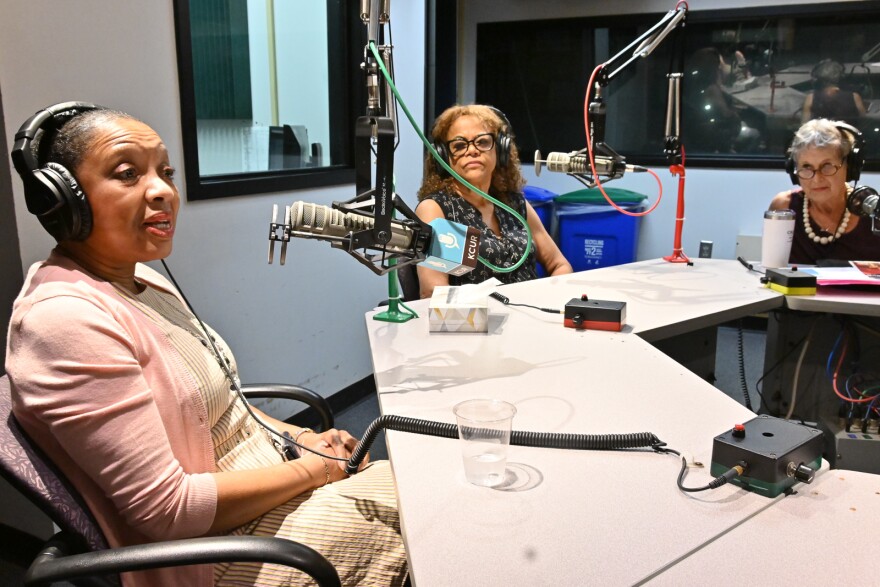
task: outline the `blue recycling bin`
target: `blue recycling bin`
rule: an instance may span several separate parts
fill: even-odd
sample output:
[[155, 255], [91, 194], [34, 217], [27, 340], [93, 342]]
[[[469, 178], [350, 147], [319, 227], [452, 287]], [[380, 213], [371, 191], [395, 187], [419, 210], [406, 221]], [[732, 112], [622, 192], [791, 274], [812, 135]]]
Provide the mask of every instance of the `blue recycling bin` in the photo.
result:
[[[628, 263], [636, 260], [640, 218], [623, 214], [610, 205], [597, 188], [579, 190], [558, 196], [555, 201], [557, 225], [557, 242], [562, 252], [575, 271], [580, 271]], [[647, 196], [622, 188], [604, 188], [609, 197], [616, 205], [630, 212], [640, 212], [644, 210]]]
[[[531, 186], [525, 186], [523, 192], [525, 198], [536, 212], [543, 225], [550, 235], [554, 235], [555, 208], [554, 201], [558, 194], [542, 188]], [[536, 268], [538, 277], [542, 277], [547, 276], [542, 267], [539, 263]]]

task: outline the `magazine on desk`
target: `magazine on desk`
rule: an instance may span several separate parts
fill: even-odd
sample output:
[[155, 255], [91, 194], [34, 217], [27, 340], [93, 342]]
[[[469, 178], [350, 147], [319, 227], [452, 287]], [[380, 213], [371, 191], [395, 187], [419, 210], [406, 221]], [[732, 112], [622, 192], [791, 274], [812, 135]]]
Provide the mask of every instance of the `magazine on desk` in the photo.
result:
[[841, 267], [806, 267], [801, 270], [817, 276], [817, 286], [875, 285], [880, 287], [880, 261], [850, 261], [849, 266]]

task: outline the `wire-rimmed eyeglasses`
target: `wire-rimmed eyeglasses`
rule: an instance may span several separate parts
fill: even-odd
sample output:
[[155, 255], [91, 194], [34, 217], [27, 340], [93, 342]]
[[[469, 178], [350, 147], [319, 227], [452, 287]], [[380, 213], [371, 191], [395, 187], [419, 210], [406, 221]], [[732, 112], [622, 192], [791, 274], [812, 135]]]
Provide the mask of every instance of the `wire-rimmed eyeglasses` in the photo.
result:
[[[824, 176], [833, 176], [842, 168], [842, 164], [836, 164], [828, 162], [818, 168], [818, 173]], [[796, 175], [802, 179], [811, 179], [816, 175], [817, 170], [808, 167], [799, 169], [796, 171]]]
[[495, 141], [494, 135], [490, 133], [484, 133], [478, 135], [471, 140], [464, 139], [463, 137], [456, 137], [447, 142], [447, 148], [453, 156], [460, 156], [467, 152], [471, 143], [479, 152], [488, 152], [494, 147]]

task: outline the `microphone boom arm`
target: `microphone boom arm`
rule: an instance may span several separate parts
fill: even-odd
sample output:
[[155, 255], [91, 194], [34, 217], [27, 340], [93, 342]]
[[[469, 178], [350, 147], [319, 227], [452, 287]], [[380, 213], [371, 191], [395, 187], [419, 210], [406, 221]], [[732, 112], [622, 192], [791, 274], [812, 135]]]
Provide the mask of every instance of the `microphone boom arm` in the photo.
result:
[[[605, 127], [606, 107], [601, 93], [610, 81], [634, 61], [648, 56], [672, 33], [683, 27], [687, 12], [687, 3], [679, 2], [675, 9], [668, 12], [659, 21], [611, 58], [597, 67], [587, 92], [595, 92], [589, 102], [589, 124], [586, 150], [568, 153], [573, 165], [564, 171], [589, 188], [594, 187], [602, 182], [622, 177], [624, 172], [638, 166], [627, 165], [626, 159], [605, 142]], [[680, 139], [681, 95], [681, 85], [684, 57], [679, 46], [676, 62], [677, 72], [672, 72], [673, 66], [670, 62], [669, 83], [663, 151], [669, 164], [679, 170], [683, 165], [683, 151]], [[540, 152], [535, 152], [535, 172], [540, 175]], [[575, 160], [582, 157], [586, 151], [586, 165], [574, 164]], [[600, 158], [604, 160], [601, 168], [592, 166]], [[610, 72], [612, 66], [618, 67]]]
[[[612, 73], [603, 73], [598, 81], [602, 86], [606, 85], [632, 62], [640, 58], [646, 58], [686, 17], [687, 9], [680, 7], [666, 13], [663, 18], [614, 56], [604, 63], [603, 72], [625, 56], [634, 47], [639, 46], [628, 59], [617, 67]], [[662, 28], [663, 30], [657, 33]]]
[[[355, 124], [355, 143], [354, 148], [356, 197], [346, 202], [333, 201], [332, 207], [346, 213], [352, 212], [373, 218], [373, 226], [367, 229], [350, 231], [346, 236], [316, 234], [292, 230], [289, 209], [283, 224], [277, 223], [277, 209], [273, 211], [269, 238], [270, 242], [269, 263], [273, 261], [275, 241], [282, 241], [281, 264], [285, 262], [286, 246], [291, 237], [315, 239], [329, 241], [332, 247], [344, 250], [377, 274], [383, 275], [396, 268], [425, 260], [433, 229], [418, 218], [415, 214], [393, 190], [395, 144], [397, 137], [396, 104], [392, 89], [379, 73], [380, 65], [393, 72], [391, 47], [383, 44], [384, 28], [390, 21], [390, 0], [360, 0], [360, 16], [367, 28], [368, 42], [364, 49], [364, 60], [361, 66], [366, 75], [367, 104], [366, 115], [358, 118]], [[412, 231], [413, 237], [411, 244], [405, 248], [388, 245], [392, 238], [392, 219]], [[369, 185], [374, 172], [372, 158], [375, 152], [375, 185]], [[395, 210], [401, 214], [403, 218], [395, 218]]]

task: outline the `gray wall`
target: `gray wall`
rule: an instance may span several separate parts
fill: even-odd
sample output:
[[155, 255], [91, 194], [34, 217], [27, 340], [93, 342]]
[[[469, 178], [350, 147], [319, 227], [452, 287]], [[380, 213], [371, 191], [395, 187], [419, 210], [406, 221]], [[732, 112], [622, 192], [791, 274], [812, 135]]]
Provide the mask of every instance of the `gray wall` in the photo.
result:
[[[174, 252], [167, 262], [198, 311], [228, 339], [237, 356], [244, 380], [274, 380], [301, 383], [327, 396], [372, 373], [363, 322], [363, 314], [387, 295], [387, 282], [326, 243], [299, 239], [290, 243], [286, 267], [265, 264], [267, 224], [273, 203], [284, 204], [298, 199], [325, 204], [354, 197], [353, 186], [186, 203], [184, 199]], [[153, 125], [166, 141], [174, 164], [183, 167], [172, 0], [149, 2], [31, 0], [0, 3], [0, 84], [7, 142], [23, 120], [44, 105], [74, 98], [123, 108]], [[700, 239], [715, 240], [715, 256], [732, 258], [737, 233], [759, 234], [761, 213], [774, 193], [789, 186], [785, 173], [770, 171], [688, 169], [686, 192], [685, 251], [695, 256]], [[643, 11], [664, 12], [675, 5], [669, 0], [626, 0], [599, 2], [508, 0], [504, 2], [459, 1], [461, 101], [473, 99], [476, 24], [484, 20], [543, 18]], [[395, 2], [392, 12], [398, 87], [417, 122], [423, 119], [424, 63], [424, 2]], [[641, 260], [669, 254], [672, 247], [677, 180], [661, 167], [664, 195], [656, 211], [643, 219], [638, 256]], [[395, 157], [397, 191], [413, 206], [421, 175], [421, 144], [405, 119], [401, 116], [401, 142]], [[23, 267], [44, 258], [53, 243], [25, 209], [20, 182], [13, 177], [12, 193]], [[546, 173], [536, 179], [530, 166], [524, 170], [528, 182], [560, 193], [580, 188], [580, 184], [564, 175]], [[613, 184], [657, 197], [658, 186], [648, 174], [630, 175]], [[729, 0], [722, 2], [691, 2], [691, 9], [761, 6], [761, 1]], [[9, 195], [0, 179], [0, 195], [8, 206]], [[877, 185], [877, 174], [866, 174], [863, 182]], [[572, 76], [583, 77], [587, 72], [572, 72]]]
[[[685, 185], [685, 218], [682, 234], [682, 246], [687, 255], [697, 258], [699, 242], [706, 239], [714, 242], [713, 257], [735, 259], [737, 234], [760, 235], [763, 213], [773, 195], [792, 186], [781, 165], [779, 171], [757, 170], [687, 169]], [[476, 29], [480, 22], [512, 21], [638, 13], [665, 13], [675, 7], [675, 0], [617, 0], [612, 2], [557, 0], [506, 0], [502, 3], [476, 0], [459, 1], [460, 16], [459, 43], [460, 99], [465, 102], [473, 101], [475, 95]], [[640, 261], [672, 254], [679, 180], [664, 167], [652, 168], [661, 178], [662, 200], [652, 213], [642, 218], [637, 257]], [[690, 11], [782, 5], [823, 4], [826, 0], [796, 1], [792, 0], [691, 0], [689, 6]], [[528, 183], [558, 193], [564, 193], [584, 188], [578, 181], [563, 174], [545, 172], [536, 177], [532, 166], [524, 166], [524, 176]], [[650, 174], [631, 174], [613, 182], [611, 186], [632, 190], [649, 196], [649, 203], [654, 204], [660, 191], [657, 183]], [[880, 185], [880, 174], [863, 173], [861, 183], [874, 186]], [[586, 81], [591, 72], [571, 71], [571, 77]], [[859, 0], [839, 0], [842, 12], [848, 4]], [[643, 61], [630, 67], [645, 67], [647, 62]], [[662, 138], [662, 129], [658, 129], [658, 141]], [[568, 146], [560, 146], [557, 150], [568, 150]]]
[[[11, 193], [12, 188], [11, 165], [9, 158], [4, 156], [0, 160], [0, 277], [0, 336], [0, 340], [5, 348], [11, 305], [22, 284], [22, 269], [18, 237]], [[15, 489], [4, 480], [0, 479], [0, 523], [29, 532], [44, 539], [51, 536], [52, 527], [44, 515]], [[0, 86], [0, 144], [0, 150], [6, 154], [12, 142], [7, 143], [7, 134], [4, 127], [2, 113], [2, 86]], [[5, 366], [0, 362], [0, 374], [5, 374]]]
[[[387, 296], [387, 279], [375, 275], [346, 254], [322, 242], [298, 239], [289, 244], [287, 266], [266, 265], [268, 224], [273, 205], [302, 200], [323, 204], [355, 197], [353, 186], [194, 202], [185, 201], [185, 187], [179, 182], [183, 198], [174, 250], [167, 262], [196, 310], [226, 338], [236, 354], [244, 381], [282, 381], [306, 385], [326, 396], [372, 374], [363, 314]], [[86, 100], [123, 109], [151, 124], [165, 140], [180, 178], [184, 177], [172, 0], [121, 2], [112, 0], [34, 1], [0, 3], [0, 79], [7, 141], [25, 119], [43, 106], [66, 100]], [[423, 119], [424, 9], [422, 2], [397, 2], [392, 11], [398, 85], [417, 121]], [[23, 267], [44, 258], [54, 243], [25, 208], [21, 182], [14, 178], [12, 189]], [[421, 150], [416, 144], [417, 136], [402, 122], [401, 142], [395, 159], [398, 190], [413, 205], [421, 174]]]
[[[180, 185], [183, 199], [174, 251], [168, 262], [182, 288], [203, 318], [221, 332], [235, 352], [244, 381], [279, 381], [306, 385], [326, 396], [372, 374], [363, 314], [387, 296], [387, 278], [376, 276], [347, 255], [317, 241], [297, 240], [289, 244], [287, 266], [266, 265], [268, 224], [273, 205], [302, 200], [324, 204], [354, 197], [354, 186], [188, 203], [184, 185]], [[89, 101], [126, 110], [153, 126], [164, 139], [180, 177], [184, 177], [172, 0], [121, 2], [113, 0], [31, 0], [24, 2], [5, 0], [0, 3], [0, 80], [3, 135], [10, 146], [13, 134], [27, 117], [46, 105], [67, 100]], [[20, 287], [23, 268], [46, 257], [54, 242], [26, 210], [20, 180], [8, 176], [9, 158], [4, 154], [0, 172], [0, 230], [3, 278], [0, 294], [12, 296]], [[392, 13], [397, 54], [406, 56], [395, 61], [398, 85], [417, 121], [423, 118], [424, 9], [421, 2], [399, 2]], [[6, 484], [0, 481], [0, 521], [44, 537], [52, 531], [48, 521]], [[421, 153], [415, 134], [404, 126], [395, 162], [399, 191], [412, 206], [421, 176]], [[9, 301], [3, 297], [2, 328], [5, 333]], [[271, 405], [264, 408], [282, 418], [290, 415]]]
[[[12, 190], [11, 161], [5, 156], [0, 159], [0, 277], [0, 336], [0, 342], [5, 350], [11, 305], [22, 285], [22, 268], [15, 214], [11, 194]], [[2, 86], [0, 86], [0, 142], [0, 151], [7, 153], [12, 144], [7, 142], [7, 135], [3, 123]], [[5, 365], [0, 362], [0, 375], [5, 373]]]
[[[236, 352], [244, 380], [285, 381], [307, 385], [326, 396], [372, 373], [363, 320], [364, 313], [387, 294], [386, 279], [375, 276], [348, 256], [320, 242], [299, 240], [290, 244], [287, 267], [266, 265], [267, 227], [272, 205], [300, 199], [322, 204], [354, 197], [353, 186], [188, 203], [184, 196], [174, 254], [167, 260], [184, 290], [205, 319], [221, 331]], [[172, 0], [146, 2], [29, 0], [0, 2], [0, 125], [8, 142], [23, 120], [45, 105], [72, 99], [91, 101], [127, 110], [151, 124], [163, 137], [182, 178], [183, 165]], [[701, 170], [688, 170], [685, 251], [695, 256], [699, 239], [715, 240], [715, 257], [733, 257], [735, 235], [741, 232], [759, 233], [761, 213], [773, 193], [788, 186], [783, 172]], [[664, 12], [675, 4], [670, 0], [615, 1], [515, 0], [493, 1], [460, 1], [461, 101], [472, 99], [476, 23], [482, 20], [543, 18], [641, 11]], [[9, 193], [8, 156], [0, 168], [0, 238], [5, 285], [17, 290], [15, 272], [45, 257], [54, 244], [25, 209], [20, 182], [14, 178]], [[393, 16], [397, 83], [417, 122], [423, 120], [424, 56], [424, 2], [410, 0], [393, 4]], [[661, 169], [665, 195], [657, 211], [643, 221], [638, 258], [654, 258], [671, 252], [675, 204], [675, 180]], [[397, 191], [413, 206], [421, 176], [421, 145], [405, 120], [401, 119], [401, 141], [395, 160]], [[561, 193], [581, 187], [565, 175], [534, 177], [530, 167], [525, 171], [529, 182]], [[657, 186], [642, 176], [627, 177], [614, 185], [654, 195]], [[691, 9], [761, 6], [759, 1], [694, 2]], [[877, 176], [868, 173], [864, 183], [878, 185]]]

